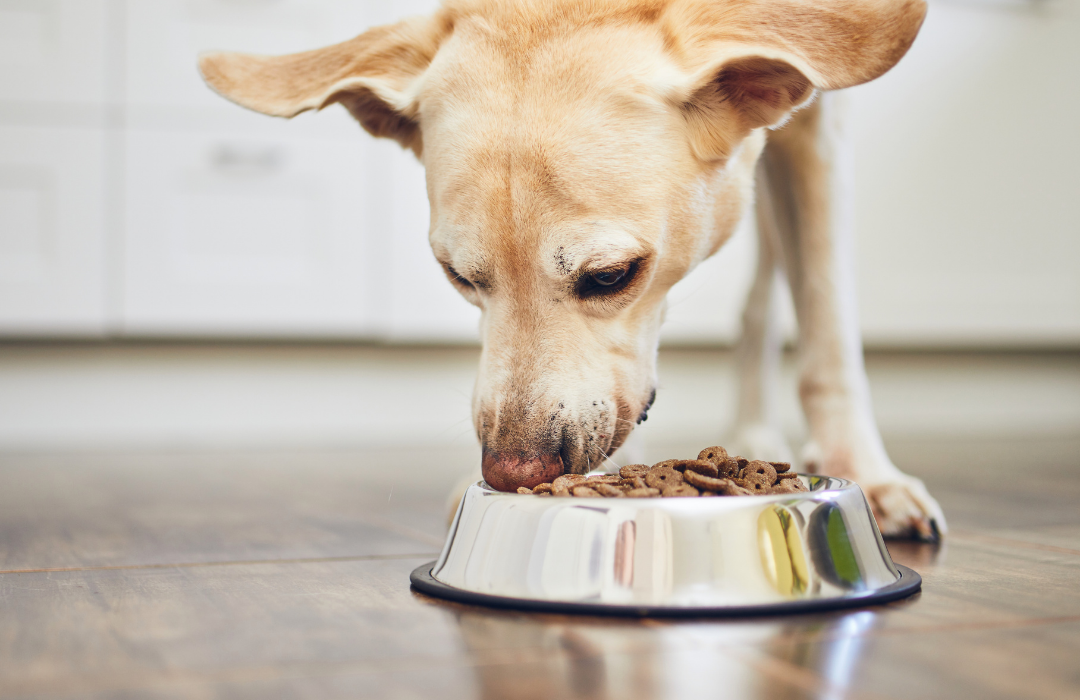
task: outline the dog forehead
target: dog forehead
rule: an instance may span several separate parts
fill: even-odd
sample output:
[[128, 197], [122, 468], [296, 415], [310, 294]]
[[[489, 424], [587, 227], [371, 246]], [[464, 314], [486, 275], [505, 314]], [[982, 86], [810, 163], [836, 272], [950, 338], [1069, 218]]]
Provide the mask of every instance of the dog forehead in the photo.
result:
[[551, 144], [523, 139], [480, 144], [475, 149], [461, 149], [447, 156], [447, 167], [428, 167], [427, 173], [433, 220], [432, 240], [456, 255], [486, 260], [486, 265], [477, 262], [474, 267], [518, 267], [523, 256], [557, 272], [603, 261], [617, 263], [650, 244], [646, 241], [662, 232], [667, 212], [663, 178], [655, 173], [660, 166], [647, 167], [647, 157], [625, 161], [613, 158], [590, 158], [562, 151], [566, 144]]
[[681, 121], [662, 96], [673, 70], [655, 27], [620, 24], [579, 27], [526, 40], [518, 33], [477, 20], [459, 22], [432, 64], [419, 96], [429, 197], [432, 208], [431, 240], [437, 254], [459, 270], [520, 270], [524, 259], [557, 276], [586, 265], [618, 264], [658, 246], [667, 207], [685, 187], [676, 173], [697, 173]]
[[571, 91], [617, 76], [636, 79], [647, 87], [657, 71], [671, 70], [670, 39], [663, 27], [655, 22], [627, 21], [625, 16], [605, 15], [590, 17], [560, 14], [552, 0], [536, 3], [548, 10], [536, 16], [514, 12], [499, 14], [464, 14], [455, 19], [452, 32], [443, 42], [428, 71], [428, 77], [438, 75], [449, 90], [458, 92], [464, 83], [474, 88], [488, 83], [504, 90], [519, 80], [535, 86], [536, 81], [554, 78], [562, 89]]
[[663, 35], [655, 26], [632, 24], [573, 24], [533, 35], [517, 26], [493, 25], [487, 18], [469, 17], [458, 20], [450, 37], [445, 40], [415, 90], [424, 135], [433, 129], [452, 128], [458, 138], [472, 125], [486, 129], [492, 124], [530, 129], [555, 126], [563, 130], [573, 118], [578, 128], [587, 127], [589, 121], [632, 121], [671, 115], [669, 100], [673, 86], [685, 78], [667, 51]]
[[425, 146], [423, 156], [434, 220], [458, 240], [479, 236], [513, 240], [516, 247], [539, 244], [538, 232], [562, 231], [561, 238], [589, 237], [603, 230], [626, 229], [626, 225], [598, 227], [582, 222], [626, 222], [641, 230], [655, 221], [681, 184], [674, 175], [694, 168], [678, 168], [679, 157], [690, 158], [683, 133], [658, 101], [624, 88], [599, 89], [585, 99], [570, 99], [565, 91], [548, 99], [535, 93], [513, 97], [510, 90], [476, 88], [442, 100], [437, 108], [425, 110], [422, 120]]

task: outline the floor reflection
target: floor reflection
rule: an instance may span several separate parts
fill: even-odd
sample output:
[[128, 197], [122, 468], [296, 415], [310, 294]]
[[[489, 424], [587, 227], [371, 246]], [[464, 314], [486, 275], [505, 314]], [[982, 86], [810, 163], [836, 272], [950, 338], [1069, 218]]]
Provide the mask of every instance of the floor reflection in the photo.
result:
[[895, 563], [909, 567], [922, 574], [930, 573], [938, 566], [945, 563], [948, 543], [947, 539], [939, 543], [929, 543], [901, 540], [886, 540], [886, 545], [891, 557]]
[[682, 698], [716, 694], [744, 698], [841, 698], [857, 674], [866, 636], [897, 603], [888, 608], [782, 618], [668, 621], [530, 614], [458, 605], [415, 594], [426, 602], [443, 608], [458, 626], [464, 648], [474, 666], [481, 697], [492, 700], [527, 698]]
[[648, 630], [638, 622], [528, 614], [452, 606], [452, 615], [459, 627], [466, 650], [474, 663], [483, 698], [492, 700], [514, 698], [570, 698], [593, 699], [624, 697], [648, 697], [661, 695], [654, 684], [656, 675], [651, 657], [657, 650], [651, 645], [641, 649], [642, 632]]

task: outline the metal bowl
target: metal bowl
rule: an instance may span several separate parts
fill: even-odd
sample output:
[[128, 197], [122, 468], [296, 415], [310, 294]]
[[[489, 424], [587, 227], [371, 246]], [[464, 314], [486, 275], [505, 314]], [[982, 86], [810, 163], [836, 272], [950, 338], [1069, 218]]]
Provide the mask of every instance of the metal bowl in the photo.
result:
[[830, 477], [799, 475], [810, 491], [770, 496], [695, 498], [591, 499], [544, 497], [498, 492], [482, 481], [470, 487], [462, 500], [439, 559], [412, 572], [413, 586], [425, 593], [464, 602], [548, 611], [643, 615], [682, 615], [778, 613], [858, 606], [898, 599], [918, 591], [922, 581], [916, 572], [892, 563], [862, 490], [851, 481]]

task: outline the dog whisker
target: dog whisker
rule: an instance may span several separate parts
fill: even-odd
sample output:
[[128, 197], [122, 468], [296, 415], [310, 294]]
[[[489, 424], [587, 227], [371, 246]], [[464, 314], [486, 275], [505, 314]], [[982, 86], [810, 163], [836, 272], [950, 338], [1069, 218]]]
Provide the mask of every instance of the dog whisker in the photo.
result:
[[448, 433], [453, 430], [457, 430], [459, 431], [451, 436], [455, 438], [468, 433], [472, 432], [471, 429], [459, 430], [462, 424], [471, 423], [471, 419], [465, 418], [447, 426], [436, 434], [439, 437], [446, 437]]
[[604, 454], [603, 457], [605, 463], [610, 463], [610, 468], [617, 471], [620, 466], [612, 460], [609, 455]]

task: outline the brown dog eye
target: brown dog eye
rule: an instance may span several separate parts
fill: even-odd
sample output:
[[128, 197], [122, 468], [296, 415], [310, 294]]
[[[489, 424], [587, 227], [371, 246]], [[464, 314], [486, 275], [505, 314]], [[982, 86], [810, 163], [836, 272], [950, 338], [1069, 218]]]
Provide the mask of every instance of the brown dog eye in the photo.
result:
[[640, 260], [620, 267], [588, 273], [579, 278], [577, 285], [577, 293], [580, 298], [585, 298], [602, 295], [613, 295], [625, 289], [633, 280], [641, 262]]
[[597, 284], [603, 287], [609, 287], [617, 284], [623, 280], [628, 272], [628, 267], [619, 269], [602, 271], [591, 275], [592, 280]]
[[461, 276], [454, 268], [446, 264], [445, 268], [451, 280], [467, 288], [474, 288], [474, 285], [467, 279]]

